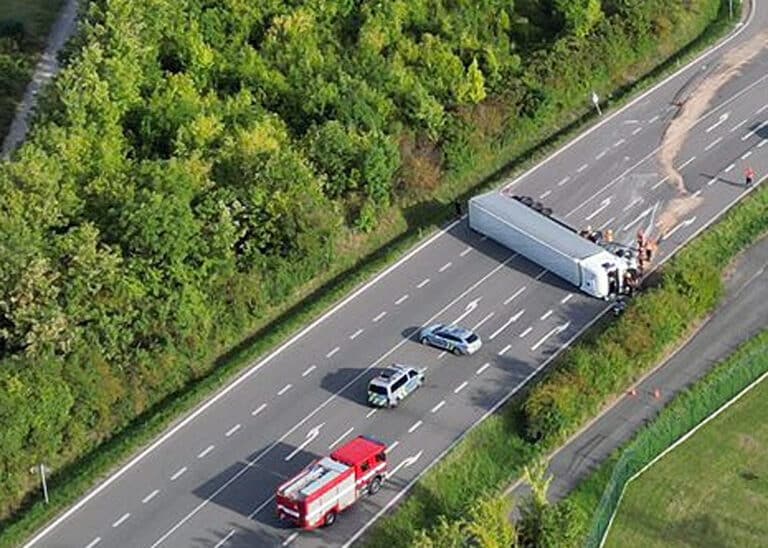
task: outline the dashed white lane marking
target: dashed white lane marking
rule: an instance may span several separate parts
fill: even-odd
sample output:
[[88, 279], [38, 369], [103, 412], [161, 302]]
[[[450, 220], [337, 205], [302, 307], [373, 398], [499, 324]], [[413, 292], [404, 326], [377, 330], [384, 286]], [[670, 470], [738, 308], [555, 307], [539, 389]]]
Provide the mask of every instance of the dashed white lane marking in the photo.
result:
[[332, 443], [329, 446], [329, 450], [336, 446], [339, 443], [351, 433], [354, 429], [354, 427], [351, 427], [340, 436]]
[[692, 156], [689, 160], [686, 161], [682, 164], [677, 167], [678, 170], [681, 170], [688, 166], [688, 165], [696, 159], [696, 156]]
[[714, 177], [707, 183], [709, 187], [710, 186], [714, 184], [714, 183], [718, 181], [719, 177]]
[[587, 163], [583, 163], [576, 171], [576, 173], [580, 173], [587, 169], [588, 165]]
[[548, 317], [552, 315], [553, 311], [554, 310], [550, 309], [540, 317], [540, 320], [544, 320], [548, 318]]
[[725, 168], [724, 172], [727, 173], [732, 170], [735, 166], [735, 164], [730, 164], [729, 166]]
[[484, 236], [486, 235], [479, 237], [479, 241], [483, 242], [488, 239], [488, 236]]
[[447, 351], [442, 351], [438, 354], [437, 359], [441, 359], [442, 358], [446, 355], [447, 355]]
[[460, 384], [457, 388], [454, 389], [454, 394], [458, 394], [460, 392], [468, 385], [468, 381], [464, 381], [464, 382]]
[[141, 500], [142, 504], [146, 504], [149, 502], [159, 494], [159, 489], [156, 489], [150, 493]]
[[641, 132], [643, 128], [641, 127], [639, 127], [632, 131], [632, 135], [636, 135], [640, 132]]
[[476, 324], [473, 326], [472, 330], [475, 331], [495, 315], [495, 312], [491, 312], [487, 315], [481, 320]]
[[340, 349], [340, 347], [338, 346], [336, 347], [326, 354], [326, 358], [330, 358], [337, 353]]
[[438, 272], [441, 273], [443, 272], [452, 266], [452, 262], [448, 262], [439, 268]]
[[542, 193], [539, 197], [539, 199], [544, 199], [551, 194], [552, 191], [550, 190], [545, 191], [547, 192]]
[[742, 126], [747, 123], [748, 119], [744, 119], [730, 130], [729, 131], [729, 132], [733, 132], [737, 130]]
[[745, 135], [741, 138], [741, 141], [745, 141], [747, 140], [756, 134], [764, 127], [768, 125], [768, 121], [764, 121], [758, 126], [754, 129], [750, 131]]
[[232, 529], [229, 533], [216, 544], [214, 548], [219, 548], [228, 542], [229, 539], [235, 534], [236, 530]]
[[282, 546], [287, 546], [297, 538], [299, 533], [295, 532], [289, 536], [282, 544]]
[[570, 176], [564, 176], [557, 184], [557, 186], [562, 186], [567, 183], [570, 179]]
[[268, 404], [264, 403], [262, 404], [251, 412], [251, 416], [255, 416], [261, 413], [267, 406], [267, 405]]
[[387, 315], [387, 311], [383, 311], [380, 313], [375, 317], [372, 320], [375, 324]]
[[241, 428], [241, 424], [238, 423], [228, 430], [225, 434], [226, 437], [229, 437], [235, 433]]
[[597, 228], [600, 230], [601, 230], [605, 228], [615, 221], [616, 217], [614, 216], [609, 219], [604, 223]]
[[113, 528], [117, 528], [129, 518], [131, 514], [130, 513], [126, 513], [111, 525]]
[[739, 158], [743, 160], [745, 159], [752, 155], [752, 151], [747, 151]]
[[633, 199], [628, 205], [624, 207], [622, 211], [626, 212], [637, 204], [644, 202], [643, 198], [638, 197], [634, 199]]
[[415, 423], [409, 428], [408, 433], [412, 433], [420, 427], [423, 423], [424, 422], [420, 420]]
[[363, 328], [360, 328], [357, 330], [352, 334], [349, 337], [350, 340], [354, 340], [356, 338], [361, 334], [365, 331], [364, 330]]
[[388, 454], [394, 450], [400, 443], [398, 439], [397, 441], [396, 441], [389, 445], [385, 451]]
[[548, 271], [547, 269], [543, 269], [534, 279], [536, 280], [540, 280]]
[[369, 418], [374, 415], [377, 411], [377, 409], [373, 408], [375, 409], [373, 409], [367, 413], [366, 418]]
[[197, 459], [201, 459], [208, 455], [214, 448], [216, 447], [212, 444], [205, 449], [197, 455]]
[[560, 302], [562, 304], [566, 304], [574, 295], [573, 293], [570, 293], [564, 297]]
[[490, 362], [486, 362], [486, 363], [481, 366], [481, 367], [477, 369], [476, 374], [479, 375], [483, 373], [489, 366], [490, 368]]
[[498, 355], [501, 356], [505, 354], [512, 346], [511, 344], [507, 344], [503, 349], [498, 352]]
[[285, 394], [292, 386], [290, 383], [286, 385], [278, 392], [278, 396], [281, 396]]
[[463, 257], [472, 251], [472, 247], [467, 247], [459, 254], [461, 258], [462, 257]]
[[407, 293], [396, 300], [394, 304], [399, 305], [406, 301], [409, 297], [409, 296]]
[[96, 546], [101, 540], [101, 537], [97, 537], [90, 542], [90, 543], [85, 546], [85, 548], [92, 548]]
[[768, 140], [762, 140], [757, 146], [757, 148], [762, 148], [767, 142], [768, 144]]
[[660, 117], [659, 115], [655, 115], [647, 122], [650, 124], [651, 124], [658, 120]]
[[507, 321], [495, 331], [490, 335], [489, 340], [492, 340], [512, 323], [516, 322], [524, 313], [526, 309], [522, 309]]
[[605, 149], [596, 155], [595, 159], [598, 160], [602, 159], [608, 152], [608, 149]]
[[599, 207], [586, 217], [586, 220], [589, 221], [598, 215], [610, 206], [612, 197], [614, 196], [610, 196], [610, 197], [603, 200], [600, 207]]
[[317, 367], [316, 365], [311, 365], [302, 373], [302, 377], [305, 377], [313, 372]]
[[764, 110], [768, 109], [768, 104], [765, 104], [756, 111], [756, 114], [759, 114], [763, 112]]
[[722, 141], [723, 137], [719, 137], [713, 141], [708, 145], [706, 146], [704, 150], [708, 151], [715, 147], [716, 146]]
[[625, 143], [627, 141], [623, 138], [622, 138], [615, 142], [613, 146], [616, 147], [618, 147]]
[[670, 177], [666, 176], [660, 180], [654, 185], [651, 187], [653, 191], [654, 190], [666, 182], [669, 178]]
[[171, 476], [170, 481], [174, 481], [180, 477], [187, 471], [187, 467], [182, 467], [176, 472]]
[[699, 196], [702, 192], [701, 188], [692, 195], [692, 198], [695, 198]]
[[428, 284], [430, 282], [430, 278], [426, 278], [416, 286], [418, 287], [416, 288], [421, 288]]
[[535, 351], [554, 334], [558, 333], [564, 330], [571, 322], [567, 322], [564, 326], [559, 326], [552, 329], [531, 347], [531, 351]]
[[526, 286], [524, 286], [519, 289], [512, 295], [505, 300], [503, 304], [507, 305], [520, 295], [522, 293], [526, 290]]
[[435, 413], [446, 404], [445, 400], [442, 400], [431, 409], [431, 413]]
[[710, 126], [706, 128], [705, 133], [709, 133], [718, 127], [725, 122], [728, 118], [730, 114], [730, 111], [727, 111], [720, 116], [717, 122]]
[[532, 330], [532, 327], [529, 327], [523, 331], [519, 336], [519, 338], [523, 338], [529, 334]]

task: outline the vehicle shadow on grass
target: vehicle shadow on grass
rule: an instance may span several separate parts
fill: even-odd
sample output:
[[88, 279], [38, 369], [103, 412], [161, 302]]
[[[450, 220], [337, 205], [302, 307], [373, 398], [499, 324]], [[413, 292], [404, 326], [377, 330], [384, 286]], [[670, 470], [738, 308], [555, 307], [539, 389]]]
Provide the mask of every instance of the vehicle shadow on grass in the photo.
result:
[[[277, 518], [273, 497], [278, 487], [320, 456], [312, 452], [303, 450], [291, 444], [280, 442], [273, 447], [266, 446], [229, 466], [193, 490], [194, 494], [201, 499], [234, 512], [242, 516], [264, 525], [267, 530], [287, 528], [287, 524]], [[268, 449], [268, 453], [259, 458]]]

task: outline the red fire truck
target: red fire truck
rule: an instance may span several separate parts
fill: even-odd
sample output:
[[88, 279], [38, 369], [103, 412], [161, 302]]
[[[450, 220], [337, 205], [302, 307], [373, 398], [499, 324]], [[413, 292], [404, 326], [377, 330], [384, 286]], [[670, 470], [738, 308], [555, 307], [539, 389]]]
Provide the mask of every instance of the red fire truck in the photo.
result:
[[288, 520], [305, 529], [313, 529], [319, 526], [329, 526], [333, 524], [338, 513], [351, 505], [366, 493], [373, 495], [380, 489], [381, 483], [386, 476], [386, 445], [380, 442], [364, 436], [359, 436], [333, 452], [330, 457], [324, 457], [312, 463], [299, 474], [279, 487], [276, 494], [278, 516], [282, 519]]

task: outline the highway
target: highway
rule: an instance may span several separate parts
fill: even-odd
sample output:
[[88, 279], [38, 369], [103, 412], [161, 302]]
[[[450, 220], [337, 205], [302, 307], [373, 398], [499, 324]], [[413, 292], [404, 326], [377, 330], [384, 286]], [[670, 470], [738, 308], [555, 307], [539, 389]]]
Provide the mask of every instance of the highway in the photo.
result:
[[[472, 427], [491, 413], [599, 317], [608, 305], [582, 294], [549, 273], [470, 231], [462, 218], [428, 238], [393, 265], [356, 290], [175, 425], [29, 541], [28, 546], [93, 548], [102, 547], [343, 546], [355, 541]], [[670, 222], [659, 252], [663, 261], [749, 190], [742, 185], [742, 172], [747, 162], [760, 174], [768, 172], [768, 56], [765, 46], [768, 8], [760, 2], [748, 20], [725, 42], [600, 122], [519, 178], [505, 183], [518, 193], [539, 198], [572, 224], [612, 227], [621, 241], [632, 239], [636, 230], [663, 222], [666, 206], [678, 193], [660, 167], [658, 157], [665, 131], [682, 111], [675, 104], [696, 79], [716, 68], [718, 60], [735, 48], [757, 44], [763, 47], [718, 89], [681, 141], [674, 161], [696, 205]], [[315, 458], [361, 433], [390, 443], [389, 458], [397, 473], [375, 497], [369, 497], [341, 515], [333, 528], [306, 533], [282, 526], [275, 517], [274, 488]], [[395, 410], [372, 410], [365, 405], [365, 387], [377, 368], [394, 361], [428, 367], [426, 385]], [[412, 341], [415, 328], [440, 320], [477, 328], [485, 346], [473, 357], [457, 357]]]

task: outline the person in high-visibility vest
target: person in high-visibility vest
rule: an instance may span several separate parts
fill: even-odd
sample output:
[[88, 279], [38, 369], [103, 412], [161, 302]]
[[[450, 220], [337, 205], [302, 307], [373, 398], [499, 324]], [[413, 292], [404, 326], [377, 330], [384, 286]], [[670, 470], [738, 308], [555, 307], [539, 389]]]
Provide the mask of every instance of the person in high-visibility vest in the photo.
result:
[[754, 170], [750, 167], [747, 167], [745, 171], [745, 186], [750, 186], [754, 180], [755, 174]]

